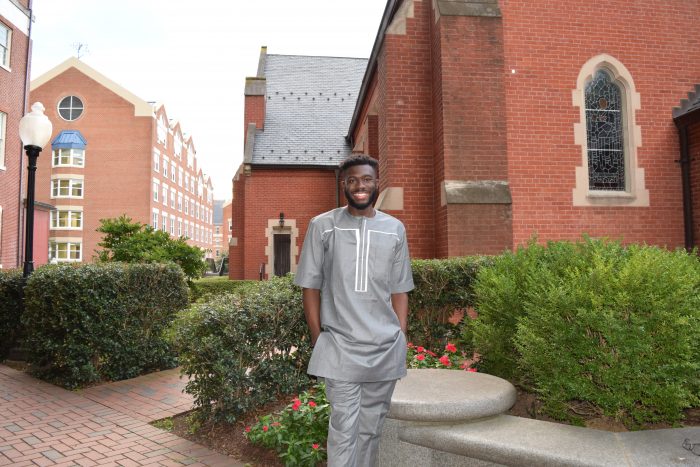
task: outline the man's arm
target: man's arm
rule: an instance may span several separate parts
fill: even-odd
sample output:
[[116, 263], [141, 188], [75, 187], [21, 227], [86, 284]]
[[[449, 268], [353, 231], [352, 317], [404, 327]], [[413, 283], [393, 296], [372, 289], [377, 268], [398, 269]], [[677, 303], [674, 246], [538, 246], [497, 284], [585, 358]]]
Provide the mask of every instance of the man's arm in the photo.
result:
[[303, 305], [305, 317], [311, 334], [311, 345], [314, 346], [321, 331], [320, 324], [320, 289], [303, 288]]
[[397, 316], [399, 320], [402, 332], [403, 331], [405, 335], [407, 332], [408, 308], [408, 293], [399, 293], [391, 294], [391, 300], [393, 309]]

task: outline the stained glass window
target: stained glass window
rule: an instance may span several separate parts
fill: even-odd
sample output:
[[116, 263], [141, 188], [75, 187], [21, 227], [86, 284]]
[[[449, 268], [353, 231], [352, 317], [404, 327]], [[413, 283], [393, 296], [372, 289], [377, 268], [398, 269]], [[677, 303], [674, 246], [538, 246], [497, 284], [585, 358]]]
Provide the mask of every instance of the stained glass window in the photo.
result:
[[608, 72], [599, 69], [595, 74], [592, 80], [587, 84], [585, 92], [585, 102], [589, 183], [589, 190], [625, 191], [625, 165], [622, 105], [622, 90], [612, 79]]

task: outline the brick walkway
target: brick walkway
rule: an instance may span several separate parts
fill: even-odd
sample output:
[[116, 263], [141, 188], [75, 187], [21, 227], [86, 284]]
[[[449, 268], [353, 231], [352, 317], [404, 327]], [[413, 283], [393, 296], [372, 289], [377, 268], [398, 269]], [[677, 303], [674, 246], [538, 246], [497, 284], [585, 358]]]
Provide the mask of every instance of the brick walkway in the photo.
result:
[[0, 465], [26, 466], [33, 465], [87, 466], [100, 465], [129, 466], [176, 466], [180, 465], [203, 466], [243, 466], [240, 462], [151, 426], [147, 422], [185, 411], [191, 407], [191, 399], [180, 391], [186, 382], [179, 379], [177, 370], [165, 371], [126, 381], [101, 386], [78, 392], [71, 392], [35, 379], [19, 371], [0, 365]]

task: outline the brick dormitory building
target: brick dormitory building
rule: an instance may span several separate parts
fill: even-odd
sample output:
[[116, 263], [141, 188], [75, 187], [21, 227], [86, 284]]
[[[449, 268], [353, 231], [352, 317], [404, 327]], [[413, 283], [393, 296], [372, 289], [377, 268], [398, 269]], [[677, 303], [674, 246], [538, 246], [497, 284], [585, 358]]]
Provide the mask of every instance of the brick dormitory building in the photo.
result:
[[164, 106], [144, 101], [76, 58], [70, 58], [31, 82], [31, 102], [42, 102], [53, 125], [53, 136], [38, 161], [36, 181], [36, 199], [55, 207], [50, 216], [49, 256], [57, 261], [86, 262], [91, 260], [101, 238], [97, 230], [101, 219], [118, 217], [124, 213], [134, 220], [161, 229], [174, 237], [187, 236], [190, 244], [201, 248], [211, 257], [213, 238], [213, 189], [211, 179], [203, 173], [196, 156], [195, 146], [191, 137], [184, 136], [179, 123], [170, 121]]
[[539, 240], [579, 239], [583, 234], [672, 247], [698, 247], [700, 231], [700, 91], [700, 44], [693, 29], [682, 26], [700, 14], [700, 2], [684, 2], [675, 9], [650, 0], [606, 2], [603, 9], [570, 0], [514, 2], [503, 0], [388, 0], [369, 60], [269, 55], [263, 47], [257, 75], [246, 80], [244, 161], [234, 177], [230, 261], [230, 278], [258, 278], [264, 264], [266, 275], [294, 271], [310, 217], [343, 204], [334, 169], [340, 159], [353, 152], [367, 153], [378, 159], [380, 167], [380, 194], [377, 206], [405, 222], [412, 256], [425, 258], [497, 253], [522, 245], [536, 234]]

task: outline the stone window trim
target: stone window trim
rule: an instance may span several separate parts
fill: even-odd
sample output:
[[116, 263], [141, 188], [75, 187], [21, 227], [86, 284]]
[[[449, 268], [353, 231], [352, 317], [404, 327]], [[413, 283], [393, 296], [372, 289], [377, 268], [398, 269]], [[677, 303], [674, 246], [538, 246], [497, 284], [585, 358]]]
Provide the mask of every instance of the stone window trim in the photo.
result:
[[49, 240], [49, 257], [52, 261], [54, 259], [58, 262], [82, 262], [82, 237], [51, 237]]
[[[51, 176], [51, 199], [65, 198], [84, 199], [84, 176], [80, 174], [55, 174]], [[60, 193], [64, 187], [66, 189], [68, 194], [60, 194]], [[73, 193], [80, 193], [79, 195]]]
[[[83, 214], [83, 206], [56, 206], [56, 209], [50, 212], [50, 230], [82, 230], [84, 221]], [[65, 219], [61, 219], [61, 214], [65, 214]], [[61, 225], [63, 220], [65, 221], [65, 225]]]
[[[60, 148], [52, 151], [52, 168], [59, 167], [66, 167], [85, 168], [85, 149], [75, 148]], [[66, 157], [66, 151], [67, 153], [67, 163], [62, 162]]]
[[[641, 107], [640, 94], [636, 92], [632, 76], [622, 62], [607, 54], [600, 54], [588, 60], [582, 67], [578, 75], [576, 89], [572, 90], [572, 102], [574, 107], [579, 107], [579, 121], [574, 124], [574, 141], [581, 149], [582, 160], [580, 166], [575, 167], [575, 186], [572, 191], [574, 206], [589, 207], [614, 206], [619, 207], [649, 207], [649, 193], [645, 186], [644, 169], [638, 166], [637, 151], [642, 144], [641, 129], [636, 123], [636, 113]], [[585, 87], [599, 69], [607, 71], [622, 91], [623, 99], [623, 123], [625, 158], [625, 191], [590, 190], [589, 185], [585, 98]]]
[[297, 246], [299, 234], [295, 219], [284, 218], [284, 227], [279, 227], [279, 218], [268, 219], [268, 225], [264, 232], [268, 242], [265, 248], [265, 255], [267, 259], [266, 270], [268, 278], [274, 277], [274, 234], [290, 234], [290, 273], [296, 273], [297, 267], [297, 260], [299, 253], [299, 247]]

